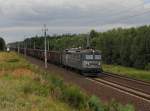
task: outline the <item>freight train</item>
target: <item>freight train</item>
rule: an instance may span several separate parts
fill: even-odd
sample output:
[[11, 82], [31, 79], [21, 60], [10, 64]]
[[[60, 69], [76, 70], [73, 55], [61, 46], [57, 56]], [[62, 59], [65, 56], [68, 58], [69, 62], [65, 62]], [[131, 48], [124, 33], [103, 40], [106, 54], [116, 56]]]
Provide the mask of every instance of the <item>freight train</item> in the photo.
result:
[[[82, 75], [87, 76], [97, 76], [101, 75], [102, 69], [102, 61], [101, 52], [97, 50], [91, 49], [86, 49], [74, 48], [70, 48], [72, 49], [67, 49], [62, 52], [58, 51], [47, 51], [47, 58], [48, 62], [60, 65], [66, 67], [74, 69], [80, 72]], [[25, 54], [25, 53], [29, 56], [31, 56], [39, 59], [44, 60], [45, 56], [44, 55], [44, 50], [36, 49], [26, 49], [20, 48], [19, 50], [20, 53]], [[11, 50], [13, 50], [18, 51], [18, 48], [11, 48]]]

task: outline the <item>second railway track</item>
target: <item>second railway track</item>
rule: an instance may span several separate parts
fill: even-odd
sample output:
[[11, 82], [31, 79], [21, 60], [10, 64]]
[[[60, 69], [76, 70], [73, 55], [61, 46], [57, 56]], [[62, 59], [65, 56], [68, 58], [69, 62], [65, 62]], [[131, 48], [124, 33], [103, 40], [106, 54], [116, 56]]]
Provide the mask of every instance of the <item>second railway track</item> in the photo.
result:
[[150, 86], [150, 82], [136, 79], [123, 75], [116, 74], [107, 72], [104, 72], [102, 73], [108, 76], [111, 76], [122, 79], [131, 81], [145, 85]]
[[109, 82], [117, 84], [128, 88], [136, 90], [143, 93], [148, 94], [150, 95], [150, 83], [139, 80], [134, 79], [118, 75], [109, 73], [105, 73], [103, 74], [104, 76], [100, 78]]
[[113, 88], [122, 92], [130, 95], [135, 96], [146, 101], [150, 103], [150, 84], [147, 82], [146, 82], [139, 80], [133, 79], [126, 77], [113, 74], [109, 73], [103, 73], [103, 76], [98, 78], [87, 78], [88, 80], [99, 83], [100, 84], [102, 84], [108, 87], [109, 87]]

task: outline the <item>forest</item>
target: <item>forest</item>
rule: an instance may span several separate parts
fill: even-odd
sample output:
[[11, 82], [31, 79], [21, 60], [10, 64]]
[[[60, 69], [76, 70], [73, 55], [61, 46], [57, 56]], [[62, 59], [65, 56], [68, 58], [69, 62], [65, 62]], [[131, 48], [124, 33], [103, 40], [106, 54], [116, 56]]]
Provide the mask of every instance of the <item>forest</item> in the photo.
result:
[[[95, 30], [91, 30], [90, 35], [90, 40], [91, 48], [93, 48], [101, 51], [102, 55], [103, 63], [110, 64], [120, 65], [124, 66], [137, 68], [140, 69], [150, 70], [150, 26], [140, 26], [142, 27], [130, 28], [126, 29], [120, 28], [110, 30], [106, 32], [96, 32]], [[65, 34], [63, 35], [58, 35], [48, 36], [47, 39], [49, 43], [48, 49], [51, 50], [57, 50], [61, 51], [67, 48], [78, 47], [86, 48], [86, 40], [88, 35], [86, 34]], [[36, 36], [36, 37], [29, 38], [22, 42], [22, 48], [24, 45], [23, 43], [26, 43], [27, 47], [30, 48], [34, 48], [43, 49], [44, 47], [44, 37], [40, 37]]]
[[5, 43], [4, 39], [0, 37], [0, 51], [4, 51], [5, 49]]

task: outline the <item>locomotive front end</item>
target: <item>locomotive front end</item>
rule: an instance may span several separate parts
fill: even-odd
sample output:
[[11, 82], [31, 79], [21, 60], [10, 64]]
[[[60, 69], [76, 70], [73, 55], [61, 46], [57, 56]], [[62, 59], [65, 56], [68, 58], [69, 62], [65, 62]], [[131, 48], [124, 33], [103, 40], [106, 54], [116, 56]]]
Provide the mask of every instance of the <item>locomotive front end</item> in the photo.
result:
[[89, 76], [96, 76], [100, 75], [101, 71], [102, 72], [101, 57], [102, 59], [101, 54], [99, 51], [91, 50], [89, 51], [87, 51], [87, 52], [83, 54], [83, 57], [82, 66], [84, 70], [83, 69], [83, 74]]

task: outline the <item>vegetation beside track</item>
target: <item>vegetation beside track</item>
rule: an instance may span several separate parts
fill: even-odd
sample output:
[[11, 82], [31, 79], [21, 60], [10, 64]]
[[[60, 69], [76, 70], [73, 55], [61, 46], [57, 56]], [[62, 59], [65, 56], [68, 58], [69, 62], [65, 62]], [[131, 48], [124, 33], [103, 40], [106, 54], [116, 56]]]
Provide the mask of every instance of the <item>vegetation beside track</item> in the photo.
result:
[[118, 74], [130, 77], [136, 79], [147, 81], [149, 81], [150, 83], [150, 71], [143, 70], [132, 68], [122, 66], [116, 65], [109, 65], [103, 64], [103, 70], [106, 72], [115, 73], [113, 74]]
[[123, 106], [115, 101], [113, 101], [107, 104], [103, 104], [96, 96], [93, 96], [89, 97], [76, 86], [68, 84], [65, 84], [61, 78], [59, 77], [55, 77], [48, 73], [42, 70], [38, 67], [29, 63], [22, 57], [17, 55], [16, 53], [11, 52], [9, 53], [0, 53], [0, 89], [1, 87], [0, 94], [0, 110], [7, 111], [13, 110], [18, 111], [49, 111], [47, 110], [56, 111], [110, 111], [114, 110], [121, 111], [134, 111], [134, 108], [130, 105]]
[[[97, 32], [93, 30], [91, 31], [90, 36], [91, 47], [102, 51], [102, 58], [104, 63], [107, 64], [114, 64], [141, 69], [150, 70], [150, 26], [142, 26], [140, 27], [124, 29], [123, 28], [113, 29], [106, 32]], [[80, 47], [86, 48], [86, 40], [87, 34], [76, 34], [70, 35], [72, 34], [67, 34], [65, 35], [58, 35], [48, 36], [47, 39], [49, 42], [49, 48], [50, 50], [61, 51], [67, 48]], [[26, 39], [24, 42], [27, 44], [27, 48], [32, 48], [36, 47], [36, 49], [44, 49], [44, 37], [39, 37], [35, 37]], [[23, 43], [20, 43], [20, 47], [24, 47]], [[18, 42], [13, 45], [18, 45]]]

